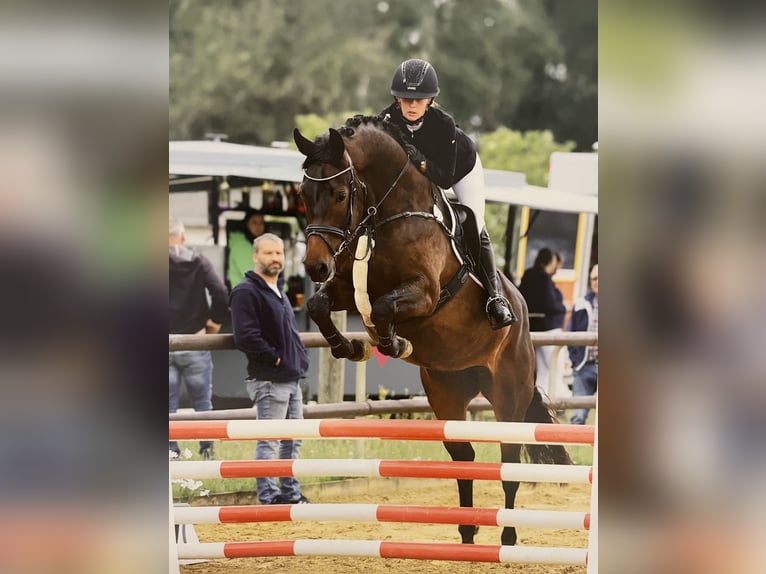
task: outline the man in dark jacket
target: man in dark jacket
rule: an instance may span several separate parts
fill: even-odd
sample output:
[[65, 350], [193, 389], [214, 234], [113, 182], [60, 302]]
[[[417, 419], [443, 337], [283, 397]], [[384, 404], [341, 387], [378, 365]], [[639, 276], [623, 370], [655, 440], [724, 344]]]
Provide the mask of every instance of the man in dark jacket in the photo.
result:
[[[530, 315], [529, 323], [531, 331], [559, 331], [563, 328], [566, 311], [562, 294], [552, 279], [561, 262], [560, 257], [549, 248], [544, 247], [539, 250], [533, 266], [525, 271], [520, 284], [519, 289], [525, 299]], [[554, 346], [539, 346], [535, 348], [536, 364], [536, 382], [539, 389], [546, 394], [554, 394], [554, 389], [550, 388], [551, 382], [549, 381], [550, 365]]]
[[[592, 395], [597, 391], [598, 368], [598, 346], [569, 346], [568, 350], [573, 372], [572, 396], [585, 396]], [[592, 268], [590, 275], [591, 290], [581, 299], [576, 302], [573, 310], [568, 329], [569, 331], [592, 332], [598, 332], [598, 264]], [[585, 424], [590, 409], [575, 410], [570, 420], [571, 424]]]
[[[248, 271], [242, 281], [233, 288], [230, 299], [234, 339], [236, 347], [247, 355], [248, 363], [247, 391], [254, 402], [258, 419], [303, 419], [301, 381], [309, 365], [308, 354], [301, 340], [291, 305], [284, 291], [284, 281], [280, 274], [285, 265], [283, 240], [270, 232], [256, 238], [253, 243], [254, 271]], [[256, 478], [257, 495], [261, 504], [289, 504], [310, 502], [301, 493], [299, 481], [293, 477], [281, 477], [279, 487], [273, 477]], [[301, 440], [257, 440], [255, 460], [274, 460], [277, 449], [279, 459], [296, 459]]]
[[[185, 246], [185, 230], [182, 222], [170, 216], [169, 225], [169, 334], [194, 334], [215, 333], [219, 331], [227, 313], [227, 289], [208, 259]], [[181, 384], [185, 384], [195, 411], [212, 411], [212, 359], [210, 351], [177, 351], [169, 353], [169, 413], [175, 413], [179, 405]], [[200, 441], [200, 452], [203, 458], [213, 458], [213, 443], [209, 441]], [[179, 455], [179, 448], [177, 442], [170, 442], [170, 450]]]

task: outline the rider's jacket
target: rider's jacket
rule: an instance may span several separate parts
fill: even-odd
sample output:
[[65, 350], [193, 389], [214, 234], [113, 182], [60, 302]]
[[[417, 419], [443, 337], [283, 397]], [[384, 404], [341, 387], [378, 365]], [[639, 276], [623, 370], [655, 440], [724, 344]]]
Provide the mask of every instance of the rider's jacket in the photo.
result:
[[395, 102], [380, 113], [381, 116], [399, 126], [407, 141], [411, 143], [427, 158], [425, 175], [442, 188], [447, 189], [467, 175], [473, 168], [476, 162], [476, 149], [473, 142], [456, 124], [453, 118], [445, 111], [433, 105], [428, 107], [420, 127], [413, 131], [404, 117], [398, 104]]

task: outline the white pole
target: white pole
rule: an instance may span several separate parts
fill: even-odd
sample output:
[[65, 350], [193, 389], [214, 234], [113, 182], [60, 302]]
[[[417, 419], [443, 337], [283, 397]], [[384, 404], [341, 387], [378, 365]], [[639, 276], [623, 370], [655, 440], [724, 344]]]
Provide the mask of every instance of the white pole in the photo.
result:
[[593, 451], [592, 472], [591, 499], [590, 522], [588, 556], [587, 574], [598, 574], [598, 473], [598, 411], [596, 411], [595, 420], [595, 431]]
[[169, 496], [169, 519], [168, 523], [169, 531], [169, 567], [168, 574], [180, 574], [180, 569], [178, 559], [178, 554], [177, 543], [175, 534], [174, 513], [173, 509], [172, 488], [170, 480], [168, 480]]
[[559, 356], [563, 347], [559, 345], [553, 347], [549, 361], [549, 370], [548, 375], [549, 375], [547, 392], [547, 396], [552, 399], [558, 397], [558, 382], [560, 369], [559, 366]]

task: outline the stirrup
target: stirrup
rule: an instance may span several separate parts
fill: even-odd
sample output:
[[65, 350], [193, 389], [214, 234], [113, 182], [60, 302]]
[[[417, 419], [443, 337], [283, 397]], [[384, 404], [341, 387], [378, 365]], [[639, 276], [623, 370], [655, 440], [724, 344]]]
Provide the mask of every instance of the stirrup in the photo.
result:
[[[490, 326], [494, 331], [514, 324], [517, 320], [511, 308], [510, 304], [506, 298], [498, 295], [489, 298], [486, 303], [485, 310]], [[490, 313], [490, 306], [494, 303], [499, 301], [503, 306], [503, 308], [499, 309], [499, 314], [497, 315]]]
[[485, 306], [485, 313], [489, 314], [489, 308], [492, 302], [500, 300], [509, 311], [511, 315], [515, 319], [512, 312], [510, 303], [507, 298], [501, 295], [495, 295], [497, 296], [492, 296], [488, 298]]

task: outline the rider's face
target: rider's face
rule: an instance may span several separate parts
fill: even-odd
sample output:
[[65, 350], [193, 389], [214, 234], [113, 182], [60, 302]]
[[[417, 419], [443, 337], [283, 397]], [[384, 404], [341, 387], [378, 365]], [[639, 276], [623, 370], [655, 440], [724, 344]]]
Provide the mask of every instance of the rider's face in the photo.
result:
[[418, 120], [424, 115], [431, 100], [431, 98], [419, 99], [415, 99], [397, 98], [397, 101], [402, 111], [402, 113], [407, 120], [414, 121]]

